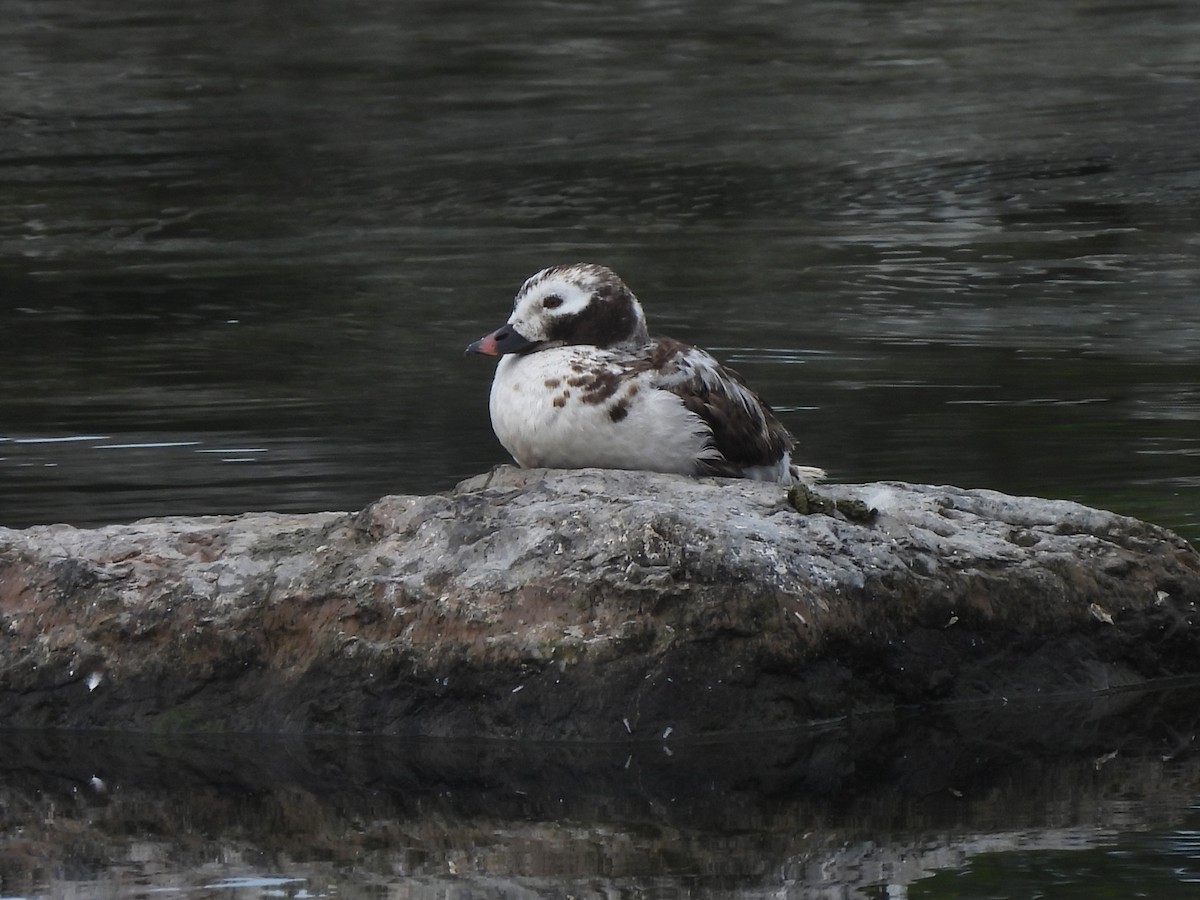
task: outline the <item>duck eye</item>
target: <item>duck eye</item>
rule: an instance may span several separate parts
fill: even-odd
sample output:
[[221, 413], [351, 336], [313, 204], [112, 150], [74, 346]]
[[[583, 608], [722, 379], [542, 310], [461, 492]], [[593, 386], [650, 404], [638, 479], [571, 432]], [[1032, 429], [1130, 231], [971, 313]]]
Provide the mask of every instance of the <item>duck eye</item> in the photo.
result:
[[559, 307], [563, 304], [563, 299], [556, 295], [552, 295], [544, 299], [543, 304], [543, 308], [549, 310], [555, 309]]

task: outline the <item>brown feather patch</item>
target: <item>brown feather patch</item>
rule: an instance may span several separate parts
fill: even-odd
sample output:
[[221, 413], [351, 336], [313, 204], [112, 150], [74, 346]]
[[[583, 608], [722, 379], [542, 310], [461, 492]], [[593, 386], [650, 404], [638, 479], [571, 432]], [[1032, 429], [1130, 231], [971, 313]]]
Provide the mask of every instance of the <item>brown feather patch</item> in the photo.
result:
[[[705, 352], [673, 339], [660, 339], [653, 344], [648, 354], [630, 363], [629, 371], [655, 372], [655, 386], [679, 395], [686, 408], [701, 418], [711, 429], [713, 446], [731, 466], [732, 474], [742, 474], [735, 469], [740, 466], [768, 466], [777, 463], [785, 453], [793, 448], [795, 440], [770, 409], [744, 382], [734, 370], [724, 367]], [[708, 468], [723, 469], [719, 462], [706, 462]]]

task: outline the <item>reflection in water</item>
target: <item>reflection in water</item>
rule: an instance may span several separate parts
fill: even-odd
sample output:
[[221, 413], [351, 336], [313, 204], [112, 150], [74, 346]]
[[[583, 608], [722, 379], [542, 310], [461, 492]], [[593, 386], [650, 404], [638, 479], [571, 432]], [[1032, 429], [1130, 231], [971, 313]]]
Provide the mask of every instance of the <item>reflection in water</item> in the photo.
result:
[[[1125, 879], [1138, 878], [1157, 896], [1170, 896], [1188, 880], [1164, 867], [1190, 852], [1185, 830], [1198, 822], [1193, 807], [1200, 778], [1191, 742], [1200, 698], [1193, 687], [1148, 694], [1117, 694], [1093, 703], [970, 706], [877, 716], [739, 743], [518, 744], [349, 738], [179, 738], [35, 733], [0, 735], [0, 894], [149, 896], [164, 889], [192, 892], [237, 887], [246, 896], [462, 896], [565, 895], [846, 897], [939, 896], [936, 877], [926, 892], [921, 879], [951, 868], [955, 886], [986, 882], [989, 869], [1030, 865], [1031, 872], [1009, 876], [1013, 884], [1038, 884], [1036, 860], [1052, 858], [1080, 873], [1103, 857]], [[1102, 883], [1077, 876], [1075, 886]]]
[[25, 7], [0, 23], [6, 51], [0, 97], [7, 116], [0, 171], [0, 521], [98, 523], [152, 514], [358, 508], [382, 493], [438, 490], [503, 459], [486, 419], [487, 364], [460, 357], [465, 341], [490, 327], [523, 277], [549, 263], [591, 258], [614, 266], [644, 299], [653, 329], [726, 349], [800, 437], [805, 458], [845, 480], [899, 478], [1074, 497], [1200, 534], [1195, 359], [1200, 348], [1195, 252], [1200, 137], [1190, 4], [1008, 3], [984, 10], [947, 2], [712, 6], [656, 1], [625, 9], [526, 0], [514, 6], [414, 2], [268, 5], [74, 1]]

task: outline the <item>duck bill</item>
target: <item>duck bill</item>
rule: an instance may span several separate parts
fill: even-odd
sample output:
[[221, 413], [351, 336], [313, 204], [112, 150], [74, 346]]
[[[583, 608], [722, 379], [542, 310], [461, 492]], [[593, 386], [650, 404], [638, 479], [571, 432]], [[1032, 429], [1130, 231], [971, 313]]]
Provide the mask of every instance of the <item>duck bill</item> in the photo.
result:
[[512, 353], [519, 353], [534, 347], [539, 342], [527, 340], [508, 324], [472, 343], [466, 348], [467, 352], [493, 356], [499, 356]]

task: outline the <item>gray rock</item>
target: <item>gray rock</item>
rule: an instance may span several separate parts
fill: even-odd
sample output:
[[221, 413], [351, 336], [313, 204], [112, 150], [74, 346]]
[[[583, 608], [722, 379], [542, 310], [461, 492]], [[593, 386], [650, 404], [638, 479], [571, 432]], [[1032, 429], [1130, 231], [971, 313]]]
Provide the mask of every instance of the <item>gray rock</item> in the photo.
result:
[[784, 728], [864, 710], [949, 700], [1113, 689], [1153, 679], [1200, 672], [1200, 554], [1173, 533], [1137, 520], [1075, 504], [975, 490], [894, 483], [825, 486], [807, 494], [775, 484], [595, 470], [563, 471], [500, 469], [439, 495], [385, 497], [361, 512], [156, 519], [86, 531], [59, 525], [0, 531], [0, 720], [11, 726], [230, 731], [341, 731], [538, 738], [663, 738]]

